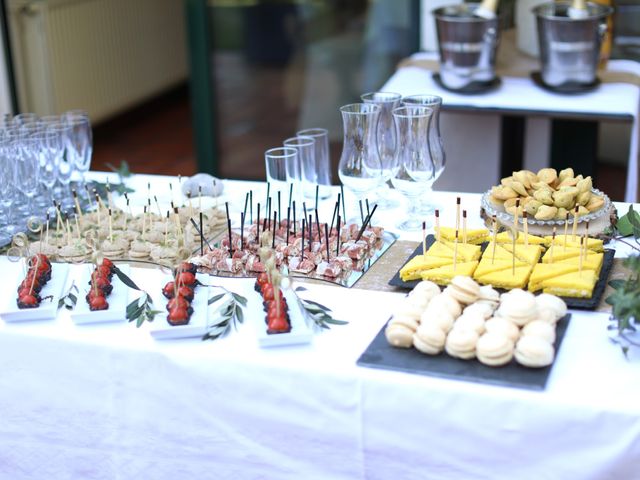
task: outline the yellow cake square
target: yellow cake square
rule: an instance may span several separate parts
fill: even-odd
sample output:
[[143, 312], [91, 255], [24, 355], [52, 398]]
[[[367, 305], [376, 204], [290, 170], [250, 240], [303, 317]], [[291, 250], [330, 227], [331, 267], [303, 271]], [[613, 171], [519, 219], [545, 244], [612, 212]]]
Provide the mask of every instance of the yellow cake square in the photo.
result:
[[468, 276], [472, 276], [478, 264], [478, 261], [457, 262], [456, 265], [452, 264], [428, 270], [422, 273], [422, 279], [432, 281], [440, 285], [448, 285], [453, 278], [458, 275]]

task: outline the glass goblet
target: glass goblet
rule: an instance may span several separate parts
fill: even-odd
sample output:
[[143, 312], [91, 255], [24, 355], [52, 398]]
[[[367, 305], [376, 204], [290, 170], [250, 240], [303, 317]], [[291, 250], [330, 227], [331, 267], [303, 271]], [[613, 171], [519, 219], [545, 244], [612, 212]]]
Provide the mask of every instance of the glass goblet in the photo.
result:
[[431, 108], [419, 106], [407, 106], [394, 109], [393, 114], [396, 129], [398, 145], [396, 151], [396, 159], [397, 169], [394, 176], [391, 180], [394, 187], [406, 197], [409, 208], [407, 216], [397, 227], [403, 230], [417, 230], [421, 228], [422, 223], [417, 206], [417, 201], [424, 190], [432, 185], [435, 177], [436, 168], [429, 145], [429, 126], [433, 112]]

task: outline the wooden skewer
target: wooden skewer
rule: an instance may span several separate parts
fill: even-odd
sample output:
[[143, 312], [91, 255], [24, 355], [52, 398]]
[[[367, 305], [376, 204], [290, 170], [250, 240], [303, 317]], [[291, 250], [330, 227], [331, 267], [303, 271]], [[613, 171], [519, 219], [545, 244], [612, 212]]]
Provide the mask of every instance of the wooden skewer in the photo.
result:
[[156, 195], [153, 196], [160, 218], [161, 216], [162, 218], [162, 214], [160, 206]]
[[521, 200], [517, 199], [515, 204], [514, 223], [514, 227], [516, 230], [516, 232], [519, 231], [519, 215], [520, 205], [520, 201]]
[[455, 235], [454, 247], [453, 262], [453, 268], [454, 272], [456, 271], [457, 263], [458, 243], [458, 231], [456, 228]]
[[249, 204], [250, 220], [250, 224], [253, 224], [253, 193], [251, 189], [249, 192]]
[[96, 193], [96, 200], [98, 205], [97, 212], [98, 229], [102, 228], [101, 227], [101, 203], [100, 198]]
[[85, 188], [87, 194], [88, 202], [89, 200], [90, 210], [92, 210], [92, 212], [94, 208], [92, 196], [90, 191], [88, 185], [85, 184], [84, 188]]
[[49, 238], [49, 230], [50, 216], [48, 212], [46, 215], [46, 227], [45, 242], [48, 246]]
[[517, 229], [513, 232], [512, 239], [512, 276], [515, 276], [515, 271], [516, 251], [516, 242], [518, 233]]
[[528, 247], [529, 243], [528, 242], [528, 215], [526, 211], [523, 211], [523, 225], [524, 239], [524, 243], [525, 247]]
[[143, 209], [143, 216], [142, 221], [143, 219], [142, 232], [142, 239], [145, 240], [146, 238], [146, 220], [147, 206], [144, 206]]
[[467, 211], [465, 210], [464, 209], [462, 213], [463, 215], [463, 243], [467, 244]]
[[422, 242], [423, 256], [426, 256], [427, 251], [426, 244], [426, 222], [423, 221], [422, 224]]
[[341, 239], [340, 238], [341, 221], [341, 217], [339, 213], [338, 212], [337, 219], [337, 232], [338, 230], [337, 239], [336, 252], [336, 256], [339, 256], [340, 244]]
[[188, 191], [186, 194], [188, 201], [189, 212], [189, 216], [190, 218], [193, 217], [193, 207], [191, 199], [191, 191]]
[[461, 197], [457, 197], [456, 202], [456, 220], [455, 227], [456, 231], [458, 231], [460, 227], [460, 209]]
[[555, 243], [556, 235], [556, 228], [554, 225], [553, 229], [552, 238], [552, 242], [549, 251], [549, 255], [550, 263], [553, 263], [553, 251]]
[[108, 218], [109, 234], [109, 238], [111, 243], [113, 243], [113, 237], [112, 218], [112, 211], [110, 207], [108, 210]]
[[74, 202], [76, 209], [77, 216], [81, 218], [79, 219], [82, 220], [83, 218], [82, 209], [81, 211], [80, 204], [78, 198], [77, 193], [75, 189], [72, 189], [72, 193], [74, 200]]
[[584, 237], [580, 237], [580, 246], [579, 265], [579, 275], [580, 277], [582, 273], [583, 263], [583, 255], [582, 253], [583, 249]]
[[330, 260], [330, 254], [329, 235], [329, 229], [327, 224], [326, 223], [324, 224], [325, 236], [326, 247], [327, 257], [327, 262], [331, 261]]
[[108, 177], [106, 181], [107, 198], [108, 204], [108, 208], [112, 208], [113, 203], [112, 200], [111, 188], [110, 183]]
[[199, 212], [202, 212], [202, 187], [200, 184], [198, 187], [198, 201], [199, 203], [198, 208]]
[[579, 206], [576, 206], [574, 212], [574, 217], [572, 229], [572, 242], [575, 241], [575, 238], [577, 230], [577, 226], [579, 215]]
[[71, 246], [73, 242], [72, 232], [70, 226], [69, 219], [67, 216], [66, 221], [66, 228], [68, 243]]
[[440, 242], [441, 237], [440, 236], [440, 226], [439, 215], [439, 211], [437, 208], [435, 211], [435, 223], [436, 241], [439, 242]]
[[165, 226], [164, 245], [167, 246], [168, 242], [168, 226], [170, 213], [171, 212], [167, 211], [165, 221]]
[[569, 212], [567, 212], [565, 216], [564, 232], [563, 251], [566, 251], [567, 243], [568, 230], [568, 226]]
[[494, 264], [495, 260], [496, 247], [497, 239], [497, 231], [498, 227], [497, 222], [497, 217], [494, 215], [492, 218], [493, 229], [492, 240], [492, 264]]
[[[200, 236], [200, 246], [201, 256], [204, 255], [204, 238], [203, 219], [203, 215], [202, 210], [199, 214]], [[244, 216], [242, 220], [241, 231], [242, 233], [243, 231], [244, 223]], [[242, 238], [242, 234], [241, 232], [241, 238]]]

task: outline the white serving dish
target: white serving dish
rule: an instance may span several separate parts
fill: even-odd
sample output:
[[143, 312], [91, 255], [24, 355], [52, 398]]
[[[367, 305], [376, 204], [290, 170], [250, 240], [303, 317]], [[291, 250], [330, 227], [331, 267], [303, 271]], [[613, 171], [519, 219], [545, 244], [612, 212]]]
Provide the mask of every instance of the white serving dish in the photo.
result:
[[252, 309], [250, 317], [252, 318], [256, 333], [259, 345], [262, 347], [277, 347], [281, 346], [305, 344], [311, 343], [313, 336], [313, 332], [305, 320], [304, 315], [296, 298], [295, 292], [288, 289], [283, 293], [289, 308], [289, 317], [291, 325], [291, 331], [287, 333], [273, 334], [267, 334], [266, 313], [263, 308], [262, 302], [262, 298], [259, 293], [253, 291], [250, 296], [252, 301], [248, 302], [248, 309]]
[[[173, 279], [171, 276], [163, 275], [163, 280], [158, 289], [158, 293], [152, 293], [153, 303], [153, 310], [162, 310], [162, 313], [158, 314], [150, 324], [150, 332], [153, 338], [160, 340], [202, 337], [207, 333], [209, 288], [203, 285], [197, 286], [194, 292], [194, 298], [191, 304], [193, 309], [193, 313], [188, 324], [175, 326], [169, 324], [167, 320], [167, 312], [166, 307], [168, 300], [162, 295], [161, 291], [165, 284]], [[209, 276], [205, 274], [197, 274], [197, 278], [205, 285]]]
[[69, 265], [61, 263], [52, 263], [52, 273], [51, 278], [43, 288], [40, 293], [40, 297], [52, 296], [52, 300], [43, 300], [38, 308], [22, 309], [18, 308], [17, 303], [17, 288], [24, 278], [24, 276], [22, 272], [9, 282], [9, 286], [5, 291], [5, 300], [0, 312], [0, 317], [6, 322], [19, 322], [37, 320], [48, 320], [56, 318], [57, 314], [59, 301], [64, 292], [69, 271]]
[[[77, 324], [106, 323], [113, 322], [127, 322], [126, 315], [126, 310], [129, 298], [129, 288], [114, 274], [112, 281], [113, 290], [110, 295], [106, 297], [109, 307], [107, 310], [91, 311], [85, 297], [90, 289], [89, 283], [91, 274], [95, 268], [92, 264], [83, 265], [78, 287], [79, 290], [77, 304], [70, 314], [73, 321]], [[118, 267], [126, 276], [130, 276], [130, 265], [119, 265]]]

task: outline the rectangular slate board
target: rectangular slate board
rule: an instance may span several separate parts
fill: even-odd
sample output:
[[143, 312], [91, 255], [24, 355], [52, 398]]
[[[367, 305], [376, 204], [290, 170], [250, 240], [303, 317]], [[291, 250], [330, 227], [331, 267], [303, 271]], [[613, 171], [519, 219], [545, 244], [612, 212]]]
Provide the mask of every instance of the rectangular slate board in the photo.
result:
[[[384, 334], [385, 324], [357, 361], [358, 365], [366, 367], [400, 371], [408, 373], [510, 387], [537, 390], [544, 390], [553, 365], [542, 368], [528, 368], [520, 365], [514, 360], [502, 367], [489, 367], [475, 359], [469, 360], [463, 360], [452, 357], [444, 352], [435, 356], [426, 355], [413, 348], [407, 349], [392, 347], [387, 341]], [[556, 357], [567, 329], [571, 315], [568, 314], [557, 323], [555, 344]]]
[[[594, 288], [592, 298], [561, 297], [565, 302], [569, 308], [589, 310], [594, 310], [600, 305], [607, 283], [608, 278], [613, 265], [615, 250], [611, 249], [604, 249], [603, 263], [598, 280]], [[400, 277], [400, 268], [388, 283], [389, 285], [409, 290], [413, 289], [421, 280], [403, 281]], [[415, 256], [424, 254], [421, 243], [402, 266], [406, 265]], [[428, 235], [426, 240], [427, 246], [427, 250], [435, 241], [434, 235]], [[482, 245], [482, 250], [486, 249], [486, 243]], [[506, 291], [502, 289], [497, 289], [501, 292]]]

